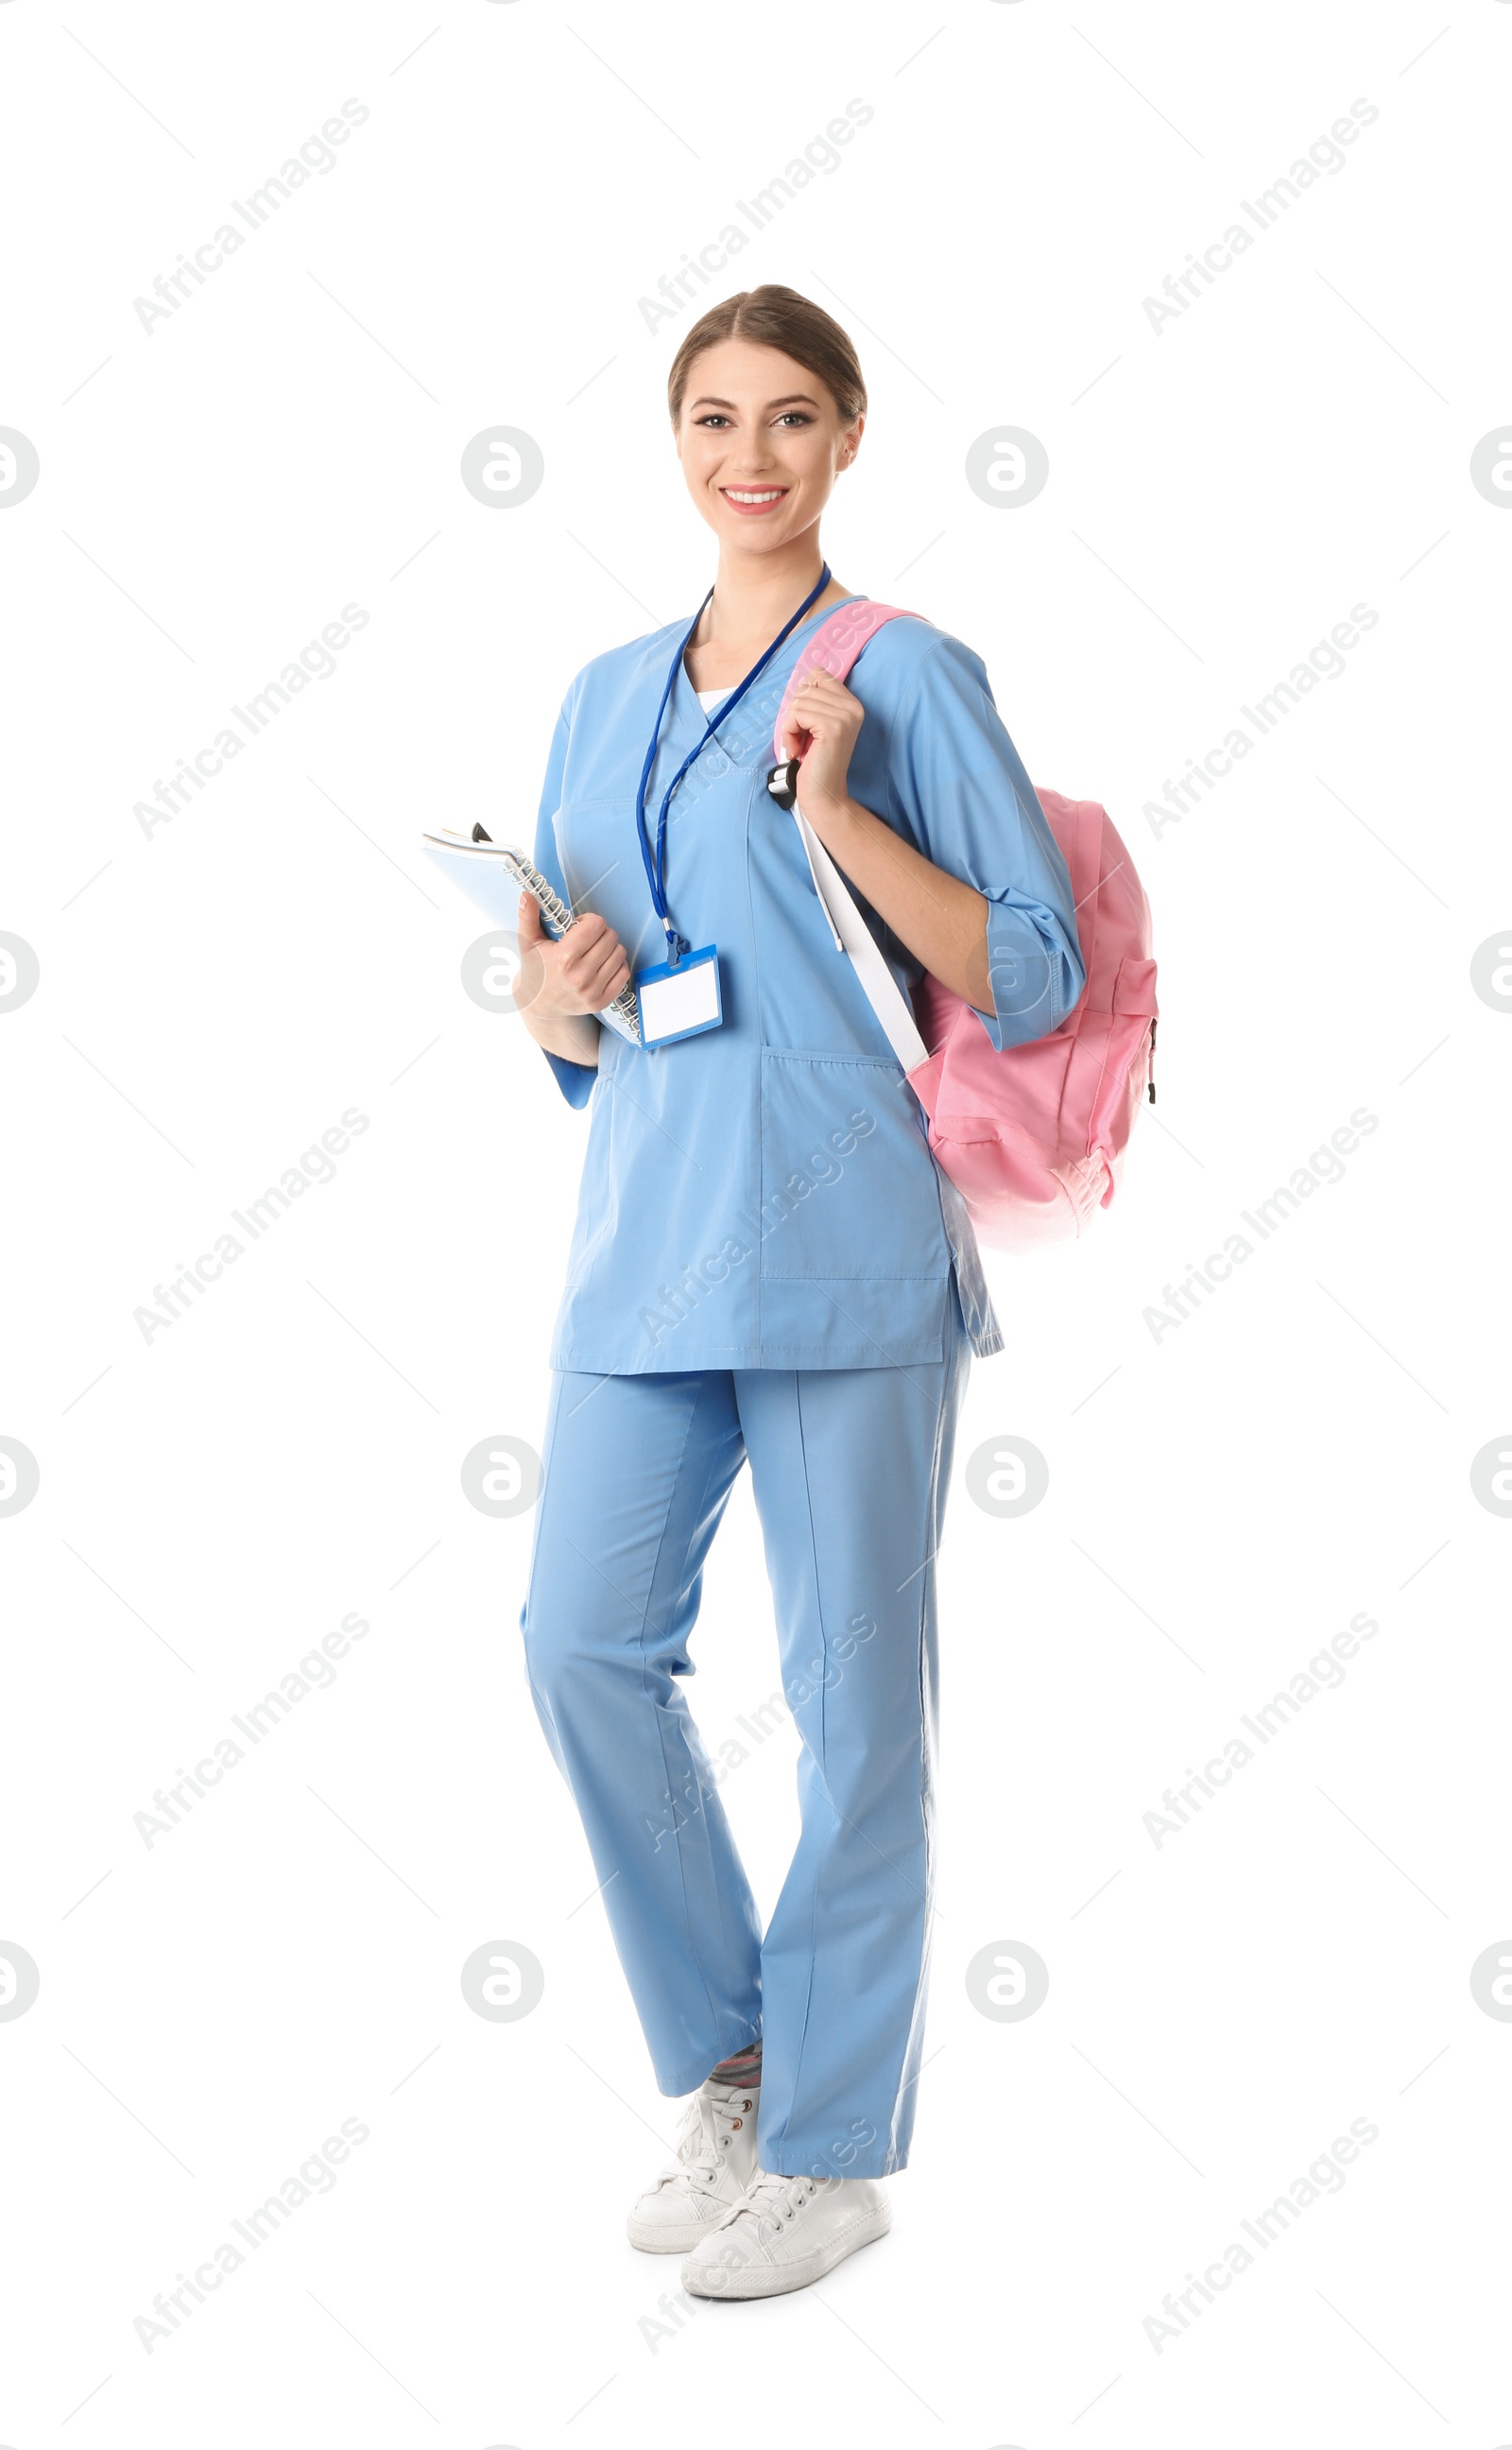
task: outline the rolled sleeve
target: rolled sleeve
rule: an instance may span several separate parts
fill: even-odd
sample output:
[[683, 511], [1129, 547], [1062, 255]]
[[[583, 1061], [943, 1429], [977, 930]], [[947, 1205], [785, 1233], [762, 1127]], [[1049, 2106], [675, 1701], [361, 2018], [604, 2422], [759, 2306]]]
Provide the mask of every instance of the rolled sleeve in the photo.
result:
[[[565, 903], [572, 901], [560, 865], [555, 843], [554, 819], [559, 807], [570, 735], [572, 693], [560, 712], [553, 735], [539, 808], [533, 862]], [[541, 1049], [568, 1104], [580, 1109], [588, 1103], [598, 1076], [596, 1067], [581, 1064]]]
[[935, 865], [975, 887], [987, 902], [987, 952], [995, 1009], [979, 1015], [997, 1051], [1036, 1040], [1058, 1027], [1083, 992], [1085, 982], [1069, 872], [1013, 742], [997, 710], [981, 660], [957, 640], [943, 635], [926, 654], [900, 722], [888, 767], [895, 820]]
[[987, 952], [994, 1010], [978, 1014], [995, 1048], [999, 1051], [1044, 1037], [1059, 1026], [1081, 994], [1086, 978], [1073, 926], [1068, 943], [1063, 924], [1047, 902], [1007, 894], [987, 897]]

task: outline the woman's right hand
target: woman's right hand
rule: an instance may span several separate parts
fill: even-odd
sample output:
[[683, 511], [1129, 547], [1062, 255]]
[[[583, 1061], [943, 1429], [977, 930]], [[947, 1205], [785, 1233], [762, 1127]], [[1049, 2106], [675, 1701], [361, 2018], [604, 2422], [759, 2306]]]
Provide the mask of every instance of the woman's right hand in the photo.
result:
[[514, 989], [514, 1003], [530, 1025], [536, 1021], [548, 1028], [560, 1021], [602, 1011], [630, 980], [629, 961], [618, 939], [601, 916], [585, 912], [558, 941], [550, 938], [543, 927], [540, 911], [533, 896], [521, 892], [517, 934], [522, 966]]

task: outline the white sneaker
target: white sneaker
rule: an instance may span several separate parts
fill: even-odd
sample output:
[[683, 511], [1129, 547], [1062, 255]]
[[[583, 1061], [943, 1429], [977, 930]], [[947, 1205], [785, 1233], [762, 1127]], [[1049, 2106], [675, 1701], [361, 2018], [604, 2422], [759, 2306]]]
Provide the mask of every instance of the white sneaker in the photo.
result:
[[757, 2169], [744, 2196], [702, 2240], [683, 2264], [682, 2287], [696, 2296], [736, 2298], [765, 2297], [803, 2287], [820, 2279], [854, 2251], [885, 2234], [891, 2225], [890, 2206], [882, 2187], [873, 2180], [783, 2176]]
[[652, 2188], [639, 2197], [626, 2224], [630, 2244], [642, 2251], [688, 2254], [743, 2197], [745, 2187], [757, 2172], [756, 2118], [760, 2088], [713, 2081], [710, 2077], [687, 2106], [679, 2133], [676, 2160], [666, 2167]]

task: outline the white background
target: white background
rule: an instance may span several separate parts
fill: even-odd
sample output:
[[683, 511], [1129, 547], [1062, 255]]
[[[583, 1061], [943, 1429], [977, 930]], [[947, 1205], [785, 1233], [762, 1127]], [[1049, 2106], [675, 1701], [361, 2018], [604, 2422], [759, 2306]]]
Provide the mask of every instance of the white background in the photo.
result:
[[[1512, 918], [1503, 773], [1508, 518], [1470, 483], [1470, 452], [1509, 410], [1503, 227], [1512, 5], [1413, 0], [1248, 10], [978, 0], [697, 11], [591, 0], [267, 0], [254, 12], [0, 0], [7, 293], [1, 419], [38, 450], [40, 481], [1, 518], [9, 846], [0, 924], [37, 952], [38, 991], [3, 1017], [9, 1331], [0, 1429], [38, 1458], [40, 1492], [0, 1526], [6, 1577], [3, 1939], [41, 1968], [36, 2005], [3, 2022], [5, 2444], [591, 2444], [854, 2439], [915, 2444], [1505, 2443], [1509, 2029], [1471, 1997], [1471, 1962], [1509, 1935], [1505, 1522], [1472, 1495], [1471, 1457], [1508, 1429], [1504, 1143], [1510, 1021], [1471, 991], [1471, 955]], [[974, 1370], [959, 1453], [1011, 1432], [1048, 1457], [1046, 1500], [1004, 1522], [955, 1488], [945, 1560], [940, 1916], [914, 2165], [892, 2183], [893, 2236], [800, 2297], [652, 2320], [678, 2269], [632, 2253], [622, 2222], [676, 2121], [654, 2089], [572, 1810], [528, 1705], [516, 1630], [532, 1519], [490, 1520], [462, 1496], [461, 1457], [502, 1433], [537, 1444], [583, 1133], [515, 1020], [478, 1010], [458, 983], [476, 917], [419, 859], [421, 825], [475, 819], [528, 841], [556, 706], [589, 656], [693, 609], [711, 565], [666, 433], [664, 373], [693, 306], [649, 328], [640, 303], [856, 97], [874, 117], [707, 292], [785, 279], [853, 331], [872, 387], [870, 430], [825, 531], [843, 582], [918, 609], [979, 650], [1033, 778], [1106, 803], [1149, 886], [1160, 965], [1159, 1104], [1140, 1119], [1121, 1196], [1081, 1247], [992, 1269], [1008, 1351]], [[694, 1705], [715, 1747], [779, 1681], [753, 1514], [739, 1491], [708, 1573]], [[372, 1627], [339, 1672], [150, 1848], [133, 1818], [350, 1611]], [[339, 2177], [147, 2355], [132, 2326], [349, 2117], [371, 2130]], [[1380, 1633], [1192, 1823], [1156, 1848], [1143, 1819], [1359, 1611]], [[1155, 1341], [1142, 1313], [1362, 1105], [1379, 1127], [1197, 1313]], [[132, 1314], [351, 1106], [370, 1127], [184, 1317], [145, 1340]], [[370, 113], [319, 175], [150, 334], [132, 306], [352, 96]], [[351, 602], [369, 624], [184, 812], [147, 834], [132, 810]], [[1143, 2324], [1359, 2118], [1380, 2129], [1347, 2176], [1157, 2354]], [[1361, 97], [1379, 116], [1258, 243], [1157, 334], [1142, 305]], [[1142, 810], [1361, 602], [1378, 622], [1201, 805], [1157, 833]], [[785, 1725], [724, 1789], [765, 1908], [794, 1839], [793, 1735]], [[988, 506], [965, 483], [966, 451], [999, 419], [1040, 438], [1052, 475], [1033, 504]], [[492, 418], [539, 442], [546, 479], [530, 502], [485, 509], [457, 469]], [[521, 2022], [484, 2022], [461, 1995], [463, 1960], [494, 1940], [534, 1952], [546, 1993]], [[979, 1949], [1020, 1941], [1047, 1961], [1049, 1998], [1027, 2022], [979, 2013], [963, 1977]]]

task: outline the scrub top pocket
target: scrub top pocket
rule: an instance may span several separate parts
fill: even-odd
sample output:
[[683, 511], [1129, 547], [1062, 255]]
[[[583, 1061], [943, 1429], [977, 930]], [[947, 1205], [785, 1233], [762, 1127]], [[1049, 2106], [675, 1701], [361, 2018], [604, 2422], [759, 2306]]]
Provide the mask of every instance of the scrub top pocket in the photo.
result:
[[767, 1048], [762, 1051], [761, 1126], [762, 1280], [944, 1279], [951, 1258], [922, 1110], [892, 1059]]

